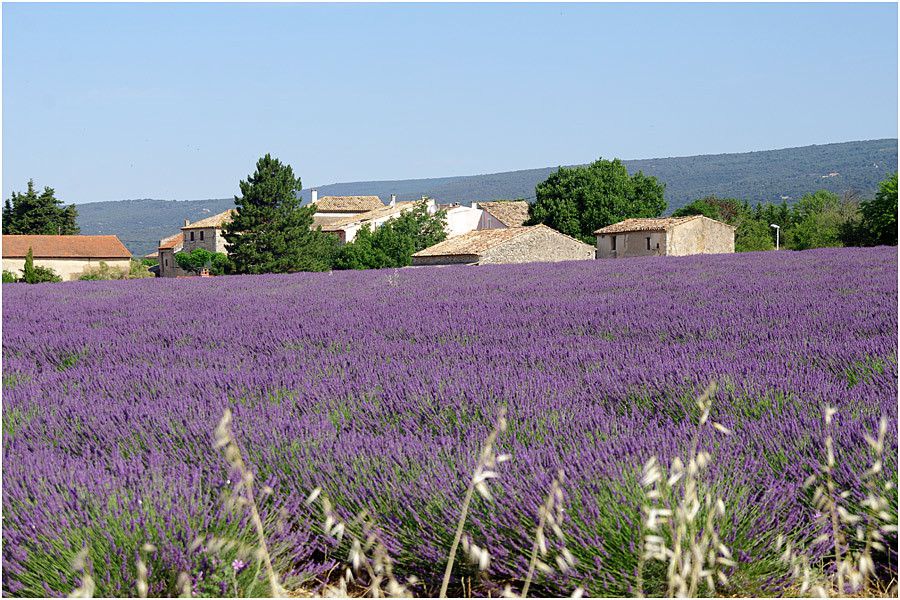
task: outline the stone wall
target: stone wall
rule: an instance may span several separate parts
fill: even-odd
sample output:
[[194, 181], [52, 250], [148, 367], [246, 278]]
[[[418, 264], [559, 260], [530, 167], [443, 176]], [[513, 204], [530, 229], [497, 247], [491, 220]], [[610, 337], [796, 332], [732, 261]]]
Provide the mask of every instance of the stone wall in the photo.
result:
[[[624, 233], [597, 235], [597, 258], [618, 258], [661, 255], [666, 253], [667, 241], [666, 233], [661, 231], [636, 231]], [[616, 241], [615, 249], [612, 248], [612, 241], [614, 237]], [[648, 237], [650, 242], [648, 247]]]
[[698, 254], [734, 253], [734, 228], [724, 223], [711, 219], [701, 217], [676, 226], [672, 228], [667, 254], [673, 256], [681, 256]]
[[554, 262], [570, 260], [589, 260], [595, 258], [595, 250], [593, 246], [586, 244], [546, 227], [539, 227], [510, 239], [489, 249], [482, 253], [479, 264], [509, 264], [535, 262]]
[[[184, 230], [183, 251], [189, 253], [195, 249], [202, 248], [210, 252], [227, 253], [225, 247], [225, 241], [220, 228], [209, 227], [209, 228]], [[191, 239], [192, 234], [194, 239]]]
[[477, 255], [457, 255], [455, 256], [436, 256], [412, 257], [412, 266], [434, 266], [441, 265], [464, 264], [472, 264], [478, 262], [479, 258]]

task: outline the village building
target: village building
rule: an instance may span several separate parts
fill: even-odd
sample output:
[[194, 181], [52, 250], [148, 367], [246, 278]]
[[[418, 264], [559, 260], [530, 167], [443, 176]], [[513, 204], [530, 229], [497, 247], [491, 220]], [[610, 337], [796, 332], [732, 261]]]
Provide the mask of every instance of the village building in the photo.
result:
[[456, 203], [452, 204], [438, 205], [438, 210], [445, 210], [447, 227], [446, 228], [448, 238], [456, 237], [477, 229], [480, 222], [483, 211], [479, 208], [476, 203], [471, 206], [467, 206]]
[[183, 232], [179, 233], [161, 240], [158, 247], [158, 271], [157, 276], [162, 277], [175, 277], [188, 275], [188, 273], [179, 268], [174, 257], [175, 254], [182, 251], [183, 245]]
[[99, 267], [101, 261], [110, 267], [126, 270], [130, 269], [132, 255], [116, 235], [2, 235], [2, 250], [3, 270], [14, 272], [18, 277], [22, 274], [27, 253], [31, 248], [34, 265], [51, 269], [64, 281], [77, 280], [87, 269]]
[[477, 229], [481, 230], [516, 227], [522, 226], [529, 217], [529, 204], [525, 201], [491, 201], [485, 202], [472, 203], [472, 207], [482, 211]]
[[570, 260], [588, 260], [594, 258], [595, 252], [592, 246], [558, 232], [544, 225], [499, 228], [497, 229], [477, 230], [452, 238], [413, 254], [412, 259], [412, 266], [464, 264], [471, 265], [528, 263], [529, 262], [554, 262]]
[[646, 256], [681, 256], [698, 254], [734, 253], [735, 227], [701, 215], [683, 217], [653, 218], [638, 218], [628, 219], [595, 231], [597, 242], [596, 250], [597, 258], [616, 258]]
[[226, 253], [226, 243], [222, 231], [223, 226], [231, 222], [235, 212], [234, 208], [192, 223], [186, 219], [182, 228], [183, 242], [182, 251], [189, 253], [196, 249], [201, 248], [211, 252]]
[[[319, 198], [317, 189], [312, 189], [310, 205], [316, 205], [316, 215], [320, 218], [343, 218], [358, 215], [373, 210], [381, 208], [385, 206], [379, 196], [326, 196]], [[396, 198], [392, 196], [392, 202]]]
[[425, 202], [429, 214], [433, 214], [438, 210], [434, 200], [423, 197], [421, 201], [413, 201], [397, 202], [393, 195], [389, 205], [382, 205], [378, 208], [354, 215], [342, 218], [328, 217], [323, 217], [316, 213], [314, 220], [316, 225], [320, 227], [323, 232], [327, 232], [337, 235], [341, 243], [350, 243], [355, 239], [356, 235], [363, 226], [368, 225], [373, 231], [388, 221], [398, 217], [404, 212], [411, 210], [421, 202]]

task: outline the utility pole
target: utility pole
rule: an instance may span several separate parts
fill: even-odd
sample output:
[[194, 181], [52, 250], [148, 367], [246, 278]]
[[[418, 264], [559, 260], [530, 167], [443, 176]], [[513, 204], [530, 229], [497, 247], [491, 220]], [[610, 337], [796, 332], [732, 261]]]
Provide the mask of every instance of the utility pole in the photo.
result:
[[770, 224], [770, 227], [775, 228], [776, 232], [776, 250], [779, 250], [780, 242], [780, 226], [775, 224]]

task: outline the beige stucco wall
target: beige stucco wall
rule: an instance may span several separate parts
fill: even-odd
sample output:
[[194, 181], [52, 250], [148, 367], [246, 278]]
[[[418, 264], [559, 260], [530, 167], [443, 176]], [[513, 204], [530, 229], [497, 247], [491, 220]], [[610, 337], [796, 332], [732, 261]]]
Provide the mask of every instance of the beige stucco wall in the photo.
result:
[[[34, 258], [34, 265], [50, 268], [65, 281], [77, 280], [87, 267], [98, 267], [101, 259], [52, 259]], [[3, 258], [3, 270], [11, 271], [20, 277], [24, 268], [25, 258]], [[101, 260], [112, 268], [130, 269], [130, 259], [107, 259]]]
[[[615, 234], [597, 235], [597, 258], [617, 258], [647, 256], [658, 256], [666, 253], [667, 243], [667, 237], [665, 232], [651, 231], [640, 231]], [[612, 250], [612, 237], [616, 237], [616, 251]], [[647, 238], [650, 238], [650, 250], [647, 249]]]
[[681, 256], [699, 254], [734, 253], [734, 229], [728, 225], [708, 218], [701, 218], [692, 220], [672, 228], [666, 254], [673, 256]]
[[[183, 251], [188, 253], [198, 248], [202, 248], [210, 252], [226, 253], [225, 243], [221, 228], [208, 228], [183, 230], [184, 236]], [[202, 232], [203, 240], [199, 239]], [[195, 238], [190, 240], [192, 233]]]
[[591, 246], [557, 232], [547, 227], [527, 232], [517, 236], [482, 253], [479, 264], [511, 264], [533, 262], [554, 262], [570, 260], [589, 260], [595, 258], [595, 249]]

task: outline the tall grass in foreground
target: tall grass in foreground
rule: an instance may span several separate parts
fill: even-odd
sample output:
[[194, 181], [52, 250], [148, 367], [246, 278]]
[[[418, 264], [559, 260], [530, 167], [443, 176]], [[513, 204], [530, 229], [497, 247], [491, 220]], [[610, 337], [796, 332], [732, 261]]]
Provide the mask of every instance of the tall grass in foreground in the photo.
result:
[[[707, 597], [722, 593], [738, 596], [742, 590], [729, 587], [729, 573], [738, 563], [719, 535], [719, 526], [728, 516], [727, 499], [712, 496], [703, 475], [716, 458], [700, 446], [701, 434], [708, 429], [731, 436], [731, 430], [709, 418], [716, 385], [712, 383], [695, 402], [700, 415], [686, 456], [673, 458], [668, 466], [652, 456], [643, 467], [640, 482], [645, 498], [641, 521], [642, 529], [634, 594], [644, 597], [646, 568], [656, 562], [664, 566], [661, 594], [667, 597]], [[832, 475], [837, 462], [831, 429], [836, 410], [825, 408], [824, 459], [818, 471], [807, 479], [805, 487], [813, 489], [812, 498], [824, 531], [813, 543], [831, 545], [832, 562], [813, 566], [803, 551], [779, 535], [777, 546], [792, 578], [786, 590], [801, 595], [811, 592], [818, 597], [849, 594], [896, 595], [896, 574], [878, 571], [875, 554], [890, 552], [886, 539], [897, 534], [897, 515], [891, 512], [887, 497], [895, 488], [883, 472], [887, 420], [882, 416], [876, 436], [866, 436], [871, 465], [862, 476], [866, 496], [854, 505], [849, 491], [839, 491]], [[305, 504], [321, 506], [324, 519], [323, 531], [341, 548], [348, 547], [338, 576], [325, 581], [319, 592], [327, 596], [412, 597], [417, 589], [427, 596], [430, 592], [416, 575], [399, 576], [373, 516], [364, 510], [348, 522], [319, 486], [310, 493]], [[313, 594], [313, 588], [286, 591], [274, 566], [255, 494], [254, 475], [245, 463], [238, 443], [231, 432], [232, 415], [227, 408], [215, 432], [215, 447], [222, 450], [227, 464], [240, 476], [233, 493], [226, 498], [230, 508], [245, 512], [256, 534], [256, 547], [249, 548], [237, 541], [211, 537], [195, 541], [214, 552], [241, 546], [242, 556], [250, 556], [258, 565], [250, 587], [242, 590], [234, 578], [233, 596], [247, 595], [264, 577], [271, 597]], [[494, 499], [486, 483], [499, 477], [497, 466], [513, 457], [497, 453], [498, 440], [508, 425], [502, 409], [492, 430], [484, 442], [464, 496], [439, 593], [442, 598], [448, 594], [460, 545], [467, 560], [486, 576], [490, 569], [491, 555], [465, 532], [466, 519], [476, 494], [488, 503]], [[561, 526], [565, 519], [564, 471], [558, 471], [539, 509], [526, 571], [520, 583], [506, 583], [501, 594], [508, 597], [526, 598], [538, 575], [551, 572], [549, 534], [555, 539], [555, 566], [561, 574], [576, 570], [576, 560], [566, 546], [566, 536]], [[91, 597], [96, 587], [87, 565], [87, 548], [78, 554], [71, 567], [80, 573], [80, 585], [70, 596]], [[140, 597], [148, 595], [146, 553], [156, 549], [145, 544], [138, 555], [136, 588]], [[182, 597], [192, 597], [191, 576], [181, 572], [175, 585]], [[461, 583], [457, 590], [472, 595], [472, 590]], [[580, 597], [584, 590], [577, 586], [571, 596]], [[891, 580], [878, 588], [878, 578]]]

